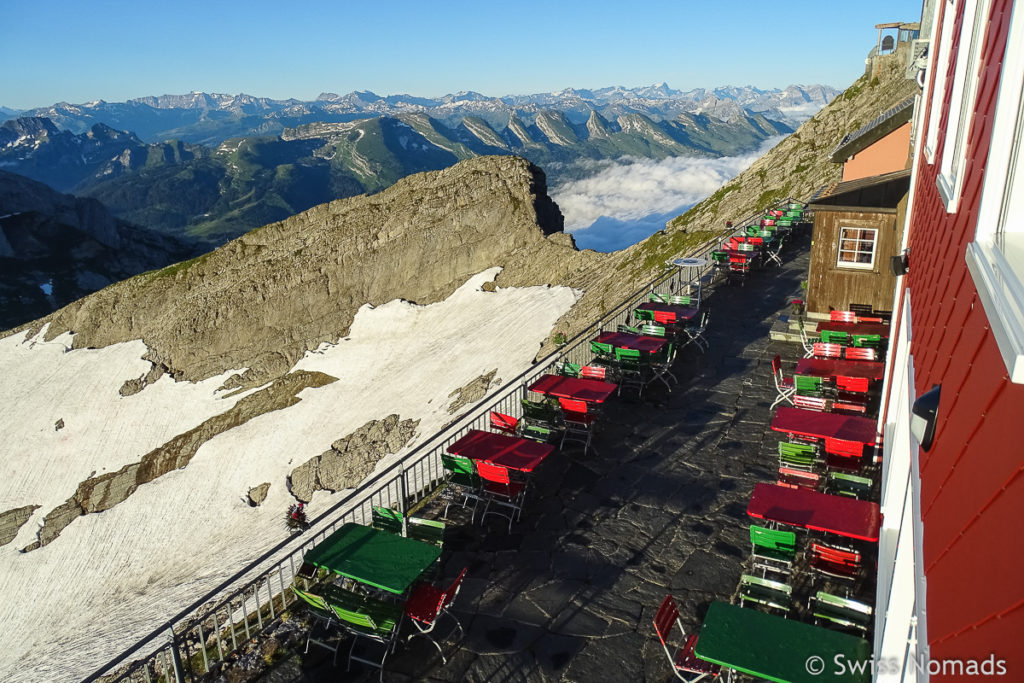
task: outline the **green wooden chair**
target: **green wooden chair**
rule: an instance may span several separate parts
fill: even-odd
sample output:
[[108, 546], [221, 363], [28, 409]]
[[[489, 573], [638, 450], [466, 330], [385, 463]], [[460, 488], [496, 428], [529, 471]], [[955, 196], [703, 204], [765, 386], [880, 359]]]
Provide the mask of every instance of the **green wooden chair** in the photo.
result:
[[617, 327], [617, 332], [624, 333], [641, 334], [641, 328], [635, 327], [629, 325], [623, 324], [619, 324]]
[[524, 398], [521, 403], [523, 414], [523, 419], [529, 422], [541, 424], [543, 426], [553, 427], [558, 417], [557, 407], [546, 401], [534, 401]]
[[[310, 626], [304, 653], [308, 654], [310, 645], [313, 644], [333, 652], [332, 666], [335, 665], [342, 638], [338, 637], [333, 643], [325, 639], [332, 631], [337, 629], [339, 625], [336, 616], [327, 604], [325, 598], [317, 594], [292, 586], [291, 589], [295, 595], [304, 605], [307, 611], [313, 618], [313, 622]], [[322, 628], [322, 634], [317, 632]]]
[[816, 621], [824, 622], [828, 625], [835, 625], [845, 629], [851, 629], [865, 635], [873, 625], [873, 610], [870, 605], [854, 600], [838, 596], [820, 590], [812, 598], [809, 607]]
[[822, 392], [822, 378], [816, 376], [796, 375], [794, 378], [796, 393], [799, 394], [814, 396], [821, 396]]
[[[474, 520], [478, 504], [485, 500], [480, 479], [477, 473], [475, 464], [471, 459], [463, 456], [441, 453], [442, 465], [448, 473], [447, 479], [448, 483], [444, 491], [445, 498], [447, 498], [444, 515], [447, 519], [448, 508], [454, 503], [472, 510], [472, 520]], [[460, 498], [461, 502], [455, 502]]]
[[851, 340], [851, 346], [861, 348], [870, 348], [879, 349], [882, 345], [882, 338], [880, 334], [863, 335], [861, 334], [853, 334]]
[[400, 511], [390, 508], [378, 506], [373, 506], [371, 512], [371, 526], [376, 529], [390, 533], [402, 535], [403, 531], [403, 515]]
[[615, 362], [614, 348], [611, 344], [594, 341], [591, 341], [591, 351], [594, 356], [593, 363], [608, 366], [614, 366]]
[[408, 537], [423, 542], [442, 547], [446, 528], [445, 521], [409, 516], [407, 520]]
[[823, 330], [821, 333], [821, 341], [827, 343], [836, 343], [844, 346], [848, 344], [849, 340], [849, 334], [846, 332], [827, 330]]
[[647, 383], [647, 364], [643, 362], [640, 351], [633, 349], [626, 349], [615, 347], [615, 355], [619, 371], [618, 396], [624, 387], [637, 388], [640, 396]]
[[[350, 670], [352, 661], [357, 661], [382, 670], [387, 657], [394, 649], [403, 612], [402, 604], [380, 600], [366, 595], [358, 594], [333, 586], [329, 593], [325, 594], [326, 601], [340, 623], [353, 637], [348, 657], [348, 666], [346, 670]], [[368, 652], [357, 651], [357, 646], [366, 643], [372, 644], [378, 651], [376, 657]]]
[[751, 524], [750, 531], [750, 539], [752, 546], [752, 552], [753, 567], [786, 574], [790, 572], [796, 556], [796, 535], [794, 531], [777, 530]]
[[654, 313], [653, 311], [641, 308], [634, 309], [634, 317], [639, 321], [654, 322]]
[[741, 603], [752, 602], [787, 613], [792, 608], [792, 587], [785, 583], [751, 575], [744, 574], [741, 578], [739, 596]]
[[529, 439], [542, 443], [554, 443], [559, 437], [559, 432], [554, 427], [528, 422], [523, 426], [520, 436]]
[[780, 466], [811, 471], [819, 464], [818, 449], [812, 444], [801, 443], [779, 442], [778, 447]]
[[650, 302], [654, 302], [667, 303], [667, 295], [662, 294], [652, 291], [650, 291], [648, 297]]
[[673, 305], [689, 306], [693, 304], [693, 297], [686, 295], [674, 295], [669, 298], [669, 303]]
[[556, 364], [556, 374], [568, 377], [579, 377], [581, 365], [565, 361]]
[[649, 336], [666, 337], [666, 329], [663, 325], [645, 324], [640, 328], [639, 333]]
[[870, 497], [873, 487], [873, 482], [871, 478], [845, 472], [829, 472], [828, 492], [836, 495], [840, 495], [862, 499], [866, 499]]

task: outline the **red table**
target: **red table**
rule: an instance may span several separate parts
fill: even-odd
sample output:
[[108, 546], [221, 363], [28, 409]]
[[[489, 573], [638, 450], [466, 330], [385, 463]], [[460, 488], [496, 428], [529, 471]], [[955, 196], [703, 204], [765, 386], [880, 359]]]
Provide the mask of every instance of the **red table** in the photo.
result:
[[798, 361], [795, 372], [796, 375], [820, 377], [833, 379], [837, 377], [864, 378], [873, 381], [882, 379], [884, 372], [884, 363], [871, 361], [854, 361], [834, 359], [810, 358], [805, 358]]
[[645, 353], [656, 353], [667, 343], [667, 339], [663, 337], [640, 335], [627, 332], [613, 332], [607, 331], [601, 333], [594, 341], [600, 343], [606, 343], [616, 347], [627, 349], [636, 350]]
[[530, 391], [553, 397], [581, 400], [594, 403], [602, 403], [618, 388], [617, 384], [600, 380], [585, 378], [576, 378], [545, 374], [529, 387]]
[[826, 532], [861, 540], [877, 542], [881, 520], [880, 508], [877, 503], [841, 496], [836, 496], [798, 488], [794, 489], [767, 483], [757, 483], [748, 505], [747, 514], [754, 518], [773, 521], [806, 529]]
[[496, 465], [524, 472], [531, 472], [556, 448], [552, 445], [539, 443], [532, 440], [478, 430], [471, 430], [447, 448], [448, 453], [490, 462]]
[[876, 421], [871, 419], [834, 413], [826, 413], [785, 406], [777, 409], [771, 424], [773, 430], [789, 434], [794, 434], [809, 438], [826, 439], [838, 439], [857, 442], [866, 445], [876, 445]]
[[838, 332], [846, 332], [851, 335], [880, 335], [882, 338], [889, 339], [890, 326], [884, 323], [866, 322], [854, 322], [824, 321], [817, 324], [817, 330], [819, 333], [826, 330]]
[[660, 312], [669, 314], [673, 319], [669, 320], [670, 323], [685, 320], [689, 320], [696, 316], [698, 312], [697, 308], [681, 305], [658, 302], [649, 302], [637, 305], [636, 310], [641, 310], [650, 311], [654, 313]]

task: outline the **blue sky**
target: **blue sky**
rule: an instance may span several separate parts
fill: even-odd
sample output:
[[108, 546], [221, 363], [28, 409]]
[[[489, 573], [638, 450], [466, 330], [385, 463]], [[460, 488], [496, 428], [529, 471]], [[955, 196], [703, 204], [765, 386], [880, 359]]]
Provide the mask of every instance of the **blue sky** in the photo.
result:
[[0, 0], [0, 105], [25, 109], [59, 102], [120, 101], [133, 97], [203, 91], [310, 100], [320, 93], [371, 90], [381, 95], [403, 93], [433, 97], [469, 89], [493, 96], [619, 85], [630, 87], [665, 82], [676, 89], [748, 84], [766, 88], [823, 82], [843, 89], [863, 72], [863, 59], [876, 40], [875, 23], [918, 20], [921, 0], [788, 1], [677, 0], [670, 2], [523, 0], [513, 2], [392, 0], [385, 3], [337, 1], [282, 2], [213, 0], [174, 2], [103, 0]]

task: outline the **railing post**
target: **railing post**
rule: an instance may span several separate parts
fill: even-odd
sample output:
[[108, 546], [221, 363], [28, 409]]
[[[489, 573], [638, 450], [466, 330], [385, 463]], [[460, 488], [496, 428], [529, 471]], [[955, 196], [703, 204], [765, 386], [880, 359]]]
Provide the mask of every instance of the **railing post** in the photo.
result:
[[408, 537], [407, 504], [407, 491], [406, 476], [407, 472], [403, 459], [402, 467], [399, 479], [399, 510], [402, 516], [402, 533], [403, 537]]
[[178, 646], [177, 638], [174, 632], [173, 627], [169, 627], [170, 635], [170, 640], [173, 668], [176, 683], [184, 683], [184, 669]]

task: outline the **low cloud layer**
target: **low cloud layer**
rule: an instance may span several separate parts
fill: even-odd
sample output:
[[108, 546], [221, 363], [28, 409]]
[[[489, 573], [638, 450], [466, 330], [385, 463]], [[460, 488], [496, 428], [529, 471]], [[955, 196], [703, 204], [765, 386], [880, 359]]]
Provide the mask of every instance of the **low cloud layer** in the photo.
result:
[[746, 168], [782, 138], [772, 138], [756, 151], [746, 155], [713, 159], [678, 157], [658, 161], [641, 159], [607, 165], [589, 177], [565, 183], [555, 188], [552, 195], [564, 214], [566, 230], [573, 233], [580, 247], [602, 250], [621, 249], [663, 228], [666, 221], [711, 194], [724, 183]]

